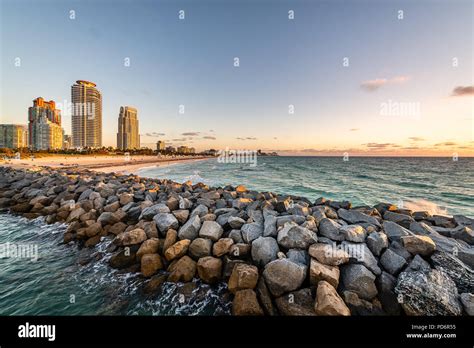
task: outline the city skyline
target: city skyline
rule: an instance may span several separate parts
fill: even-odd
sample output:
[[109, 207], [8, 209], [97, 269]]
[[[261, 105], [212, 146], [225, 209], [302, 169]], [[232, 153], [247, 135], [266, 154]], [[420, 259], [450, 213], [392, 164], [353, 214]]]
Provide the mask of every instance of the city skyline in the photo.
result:
[[[429, 7], [397, 0], [385, 6], [365, 3], [282, 2], [268, 9], [260, 3], [234, 3], [225, 7], [211, 0], [211, 10], [190, 2], [139, 2], [130, 14], [126, 2], [118, 1], [116, 6], [108, 6], [108, 1], [98, 1], [94, 8], [75, 3], [51, 1], [44, 3], [2, 1], [2, 28], [9, 28], [8, 34], [2, 29], [2, 63], [1, 123], [18, 123], [32, 99], [38, 95], [66, 105], [70, 84], [79, 79], [94, 81], [103, 95], [103, 146], [115, 146], [117, 111], [121, 105], [133, 105], [140, 111], [141, 145], [154, 148], [158, 139], [176, 147], [186, 144], [201, 150], [212, 148], [260, 149], [294, 155], [387, 155], [410, 155], [472, 156], [474, 148], [472, 53], [467, 42], [473, 42], [470, 27], [472, 4], [468, 1], [455, 1], [450, 4], [434, 3]], [[62, 54], [38, 50], [39, 42], [34, 41], [27, 47], [21, 44], [34, 34], [51, 38]], [[64, 129], [70, 134], [71, 116], [62, 112]], [[54, 29], [44, 23], [44, 16], [58, 24]], [[294, 19], [289, 19], [289, 10], [294, 11]], [[180, 10], [184, 9], [184, 19], [179, 18]], [[75, 11], [75, 19], [71, 19], [71, 10]]]

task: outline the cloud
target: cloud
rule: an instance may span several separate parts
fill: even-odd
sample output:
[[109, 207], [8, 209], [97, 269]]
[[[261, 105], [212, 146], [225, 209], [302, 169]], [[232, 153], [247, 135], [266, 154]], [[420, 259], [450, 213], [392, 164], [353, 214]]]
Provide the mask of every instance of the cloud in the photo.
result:
[[357, 131], [360, 129], [358, 128], [352, 128], [348, 130], [352, 132], [353, 131]]
[[374, 149], [383, 149], [391, 147], [399, 147], [401, 146], [393, 143], [375, 143], [371, 142], [371, 143], [362, 144], [369, 148]]
[[458, 144], [456, 143], [451, 141], [447, 141], [447, 142], [438, 143], [433, 146], [454, 146]]
[[275, 137], [272, 139], [276, 140], [279, 138]]
[[180, 142], [188, 140], [185, 138], [175, 138], [177, 139], [172, 139], [173, 142]]
[[363, 81], [360, 86], [363, 89], [370, 92], [377, 90], [383, 86], [391, 84], [399, 84], [404, 83], [410, 80], [410, 76], [396, 76], [390, 79], [384, 78], [378, 78], [371, 80]]
[[160, 137], [165, 136], [165, 133], [152, 132], [150, 133], [145, 133], [145, 136], [150, 137]]
[[453, 89], [451, 96], [465, 96], [474, 95], [474, 86], [458, 86]]
[[203, 139], [216, 140], [216, 137], [212, 136], [204, 136]]
[[214, 132], [214, 130], [212, 129], [210, 129], [209, 132]]
[[425, 139], [421, 137], [417, 137], [415, 136], [413, 137], [409, 137], [410, 140], [418, 142], [419, 141], [425, 141]]
[[197, 136], [201, 133], [199, 132], [184, 132], [186, 133], [182, 133], [181, 135], [186, 136]]
[[257, 138], [255, 137], [244, 137], [246, 138], [242, 137], [236, 137], [237, 140], [257, 140]]

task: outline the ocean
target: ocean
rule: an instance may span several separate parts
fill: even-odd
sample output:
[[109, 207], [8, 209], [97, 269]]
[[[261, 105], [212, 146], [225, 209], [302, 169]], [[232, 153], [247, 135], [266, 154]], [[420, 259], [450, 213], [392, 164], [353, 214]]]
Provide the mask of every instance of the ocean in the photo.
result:
[[[230, 302], [225, 293], [225, 285], [209, 286], [197, 281], [190, 284], [178, 284], [167, 283], [157, 292], [149, 294], [144, 291], [146, 281], [138, 274], [126, 273], [111, 269], [108, 265], [106, 256], [101, 255], [111, 241], [105, 238], [95, 248], [95, 260], [84, 266], [78, 264], [79, 249], [74, 244], [62, 245], [63, 233], [67, 226], [60, 224], [47, 225], [41, 217], [33, 221], [3, 213], [0, 216], [0, 247], [3, 254], [7, 245], [16, 247], [25, 246], [38, 248], [37, 258], [28, 257], [0, 257], [0, 315], [215, 315], [230, 314]], [[248, 189], [304, 196], [312, 200], [321, 196], [336, 200], [350, 200], [354, 205], [390, 202], [412, 209], [425, 209], [435, 213], [474, 215], [474, 187], [472, 177], [474, 170], [474, 159], [460, 158], [457, 162], [447, 158], [351, 158], [346, 162], [339, 158], [303, 157], [258, 157], [257, 165], [220, 163], [215, 159], [169, 166], [142, 169], [139, 174], [143, 176], [171, 179], [180, 182], [190, 180], [194, 183], [201, 182], [215, 186], [244, 184]]]
[[144, 168], [137, 173], [142, 176], [157, 178], [168, 178], [178, 182], [190, 180], [194, 183], [201, 182], [214, 186], [236, 185], [241, 184], [252, 190], [304, 196], [313, 201], [321, 196], [334, 200], [347, 200], [352, 202], [353, 206], [362, 205], [372, 205], [382, 202], [392, 203], [404, 208], [415, 210], [427, 210], [433, 213], [454, 215], [459, 213], [474, 218], [474, 158], [459, 158], [456, 162], [451, 158], [350, 157], [347, 162], [341, 157], [273, 157], [259, 156], [255, 167], [250, 163], [221, 163], [216, 159], [159, 167]]

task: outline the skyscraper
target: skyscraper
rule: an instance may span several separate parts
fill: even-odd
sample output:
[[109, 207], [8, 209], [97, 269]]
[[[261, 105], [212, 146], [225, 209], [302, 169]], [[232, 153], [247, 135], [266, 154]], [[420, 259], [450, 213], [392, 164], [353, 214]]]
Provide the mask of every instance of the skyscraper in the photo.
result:
[[166, 146], [164, 141], [158, 140], [156, 146], [157, 144], [157, 151], [160, 152], [165, 150]]
[[137, 111], [135, 108], [128, 106], [121, 106], [118, 121], [117, 144], [117, 148], [122, 150], [131, 149], [139, 149], [140, 147], [139, 124], [137, 116]]
[[8, 148], [12, 149], [23, 148], [28, 146], [28, 129], [26, 125], [8, 124], [0, 124], [0, 148]]
[[83, 80], [79, 80], [71, 87], [72, 113], [72, 146], [76, 148], [83, 147], [89, 147], [96, 148], [102, 146], [102, 97], [100, 91], [96, 87], [95, 83]]
[[62, 147], [63, 138], [61, 124], [61, 117], [60, 110], [56, 109], [55, 101], [46, 102], [41, 96], [33, 100], [33, 106], [29, 107], [28, 114], [29, 123], [28, 125], [29, 147], [35, 150], [46, 150], [61, 149]]

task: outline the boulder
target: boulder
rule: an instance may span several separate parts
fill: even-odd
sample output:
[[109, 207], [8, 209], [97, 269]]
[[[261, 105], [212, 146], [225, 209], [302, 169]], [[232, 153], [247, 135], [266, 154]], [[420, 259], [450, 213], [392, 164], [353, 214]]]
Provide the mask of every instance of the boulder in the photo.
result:
[[314, 308], [314, 302], [310, 288], [305, 288], [297, 291], [294, 291], [283, 295], [275, 299], [275, 303], [277, 307], [280, 314], [287, 316], [312, 316], [316, 315]]
[[144, 254], [141, 258], [141, 272], [145, 277], [149, 277], [155, 274], [159, 270], [163, 269], [163, 266], [160, 255], [159, 255], [155, 253], [153, 254]]
[[[285, 224], [283, 228], [278, 232], [278, 236], [277, 238], [278, 244], [287, 249], [291, 249], [295, 248], [302, 249], [306, 249], [312, 244], [317, 243], [317, 238], [316, 233], [310, 230], [291, 222]], [[272, 237], [266, 237], [272, 239]]]
[[113, 268], [122, 269], [131, 266], [136, 263], [136, 253], [131, 250], [127, 246], [127, 248], [117, 252], [110, 257], [109, 261], [109, 265]]
[[153, 218], [158, 229], [162, 235], [166, 235], [164, 234], [170, 229], [172, 229], [177, 230], [179, 226], [179, 222], [178, 221], [174, 215], [170, 213], [157, 213]]
[[166, 234], [165, 240], [164, 241], [162, 250], [165, 251], [172, 245], [177, 242], [177, 231], [172, 229], [169, 229]]
[[167, 280], [170, 282], [188, 282], [192, 280], [196, 272], [196, 262], [189, 257], [185, 255], [175, 262], [174, 262], [169, 266], [168, 270], [170, 273]]
[[351, 224], [362, 223], [368, 223], [374, 225], [378, 227], [381, 227], [380, 222], [374, 217], [353, 209], [349, 210], [343, 209], [342, 208], [337, 211], [338, 217], [346, 221]]
[[189, 219], [179, 230], [178, 233], [178, 237], [181, 239], [185, 239], [194, 240], [198, 236], [201, 225], [200, 217], [197, 215], [195, 215]]
[[279, 251], [278, 243], [276, 241], [273, 237], [259, 237], [252, 242], [251, 255], [254, 263], [258, 266], [264, 267], [268, 263], [276, 259], [277, 259], [277, 254]]
[[100, 217], [96, 220], [102, 224], [102, 226], [111, 225], [118, 223], [120, 220], [114, 213], [108, 212], [104, 212], [99, 216]]
[[98, 235], [102, 230], [102, 226], [100, 222], [95, 222], [86, 228], [85, 233], [88, 238]]
[[458, 292], [455, 284], [448, 275], [437, 270], [431, 270], [427, 271], [416, 271], [402, 272], [399, 276], [395, 290], [402, 307], [407, 315], [425, 316], [432, 315], [442, 316], [461, 315], [462, 311], [462, 307], [458, 300]]
[[185, 239], [177, 242], [171, 246], [165, 251], [164, 255], [167, 261], [170, 261], [181, 257], [187, 253], [191, 241], [187, 239]]
[[441, 252], [437, 251], [431, 256], [431, 260], [433, 264], [434, 268], [446, 274], [453, 280], [456, 285], [459, 292], [465, 292], [474, 293], [474, 271], [451, 253]]
[[382, 232], [373, 232], [367, 237], [366, 242], [368, 247], [372, 253], [376, 256], [380, 256], [382, 251], [388, 247], [388, 239], [386, 234]]
[[401, 214], [389, 211], [386, 211], [383, 216], [384, 220], [387, 220], [398, 224], [406, 228], [409, 228], [410, 224], [415, 221], [411, 216], [405, 214]]
[[147, 240], [147, 238], [146, 234], [143, 229], [137, 228], [127, 232], [123, 232], [116, 236], [114, 240], [114, 243], [120, 246], [126, 246], [139, 244]]
[[306, 267], [293, 262], [287, 259], [279, 259], [271, 262], [266, 265], [263, 274], [266, 283], [269, 290], [273, 295], [278, 297], [285, 293], [298, 289], [301, 285], [306, 277]]
[[383, 224], [383, 229], [385, 233], [390, 241], [400, 241], [401, 237], [404, 236], [412, 235], [413, 233], [409, 230], [401, 226], [394, 222], [390, 221], [384, 221]]
[[238, 263], [234, 265], [234, 266], [228, 282], [228, 290], [235, 294], [237, 291], [245, 289], [253, 289], [256, 287], [258, 279], [258, 268], [254, 266], [243, 263]]
[[219, 224], [214, 221], [204, 221], [199, 231], [199, 236], [203, 238], [207, 238], [215, 242], [216, 241], [221, 237], [223, 233], [223, 229], [222, 228]]
[[380, 259], [380, 261], [385, 270], [387, 270], [390, 274], [395, 275], [399, 273], [403, 268], [406, 264], [406, 260], [402, 257], [390, 249], [387, 249], [382, 255]]
[[180, 224], [185, 224], [190, 214], [189, 210], [184, 209], [182, 210], [174, 210], [172, 213], [177, 219], [178, 220]]
[[326, 265], [312, 258], [310, 262], [310, 266], [309, 279], [311, 285], [317, 285], [321, 281], [327, 281], [336, 288], [338, 287], [339, 281], [340, 272], [338, 267], [334, 266]]
[[201, 238], [195, 238], [191, 243], [189, 247], [189, 254], [192, 258], [197, 260], [198, 259], [206, 256], [210, 256], [211, 254], [212, 246], [213, 242], [209, 239]]
[[265, 313], [267, 315], [273, 316], [278, 315], [278, 313], [273, 303], [272, 298], [263, 278], [264, 277], [260, 277], [257, 284], [256, 291], [259, 302], [260, 302]]
[[152, 239], [145, 240], [140, 246], [136, 254], [138, 260], [141, 260], [142, 256], [146, 254], [157, 254], [159, 250], [160, 244], [160, 240], [157, 238], [150, 238]]
[[472, 316], [474, 316], [474, 294], [472, 293], [462, 293], [460, 296], [460, 300], [467, 315]]
[[432, 254], [435, 250], [436, 246], [432, 239], [427, 236], [422, 236], [412, 235], [410, 236], [402, 236], [401, 239], [403, 245], [410, 253], [414, 255], [419, 254], [423, 256], [428, 256]]
[[140, 216], [139, 215], [139, 220], [143, 220], [142, 219], [151, 221], [155, 215], [159, 214], [160, 213], [170, 213], [170, 209], [165, 204], [161, 203], [159, 203], [143, 209]]
[[245, 220], [242, 219], [242, 218], [235, 216], [230, 216], [227, 221], [231, 228], [234, 229], [239, 229], [245, 224]]
[[241, 231], [242, 238], [244, 242], [249, 244], [250, 243], [254, 240], [263, 235], [263, 226], [259, 224], [254, 222], [255, 223], [248, 223], [242, 226]]
[[344, 240], [344, 235], [339, 232], [341, 225], [333, 220], [328, 218], [325, 218], [320, 221], [319, 226], [319, 233], [323, 236], [335, 241], [340, 241]]
[[252, 289], [245, 289], [236, 292], [232, 304], [232, 314], [236, 316], [254, 316], [258, 315], [259, 316], [264, 315], [264, 313], [258, 302], [256, 294]]
[[329, 283], [325, 281], [321, 281], [317, 284], [317, 288], [316, 301], [314, 307], [314, 309], [317, 315], [332, 316], [350, 316], [351, 312], [337, 292], [335, 288]]
[[235, 241], [231, 238], [221, 238], [213, 245], [212, 250], [213, 255], [217, 257], [220, 257], [228, 253], [229, 253], [231, 248]]
[[349, 264], [341, 266], [341, 281], [343, 286], [345, 290], [351, 291], [357, 294], [360, 298], [368, 300], [372, 300], [376, 296], [378, 292], [374, 282], [376, 278], [374, 274], [362, 264]]
[[333, 266], [337, 266], [349, 262], [349, 254], [344, 250], [336, 246], [336, 244], [329, 244], [317, 243], [311, 245], [309, 249], [309, 255], [314, 258], [321, 263], [327, 265]]
[[211, 256], [205, 256], [207, 257], [200, 258], [197, 263], [197, 271], [200, 278], [203, 282], [211, 284], [215, 283], [221, 278], [222, 272], [222, 260]]
[[359, 225], [345, 225], [347, 226], [343, 226], [339, 229], [339, 233], [343, 235], [345, 240], [352, 242], [359, 243], [361, 243], [365, 241], [367, 234], [366, 230], [361, 226]]

